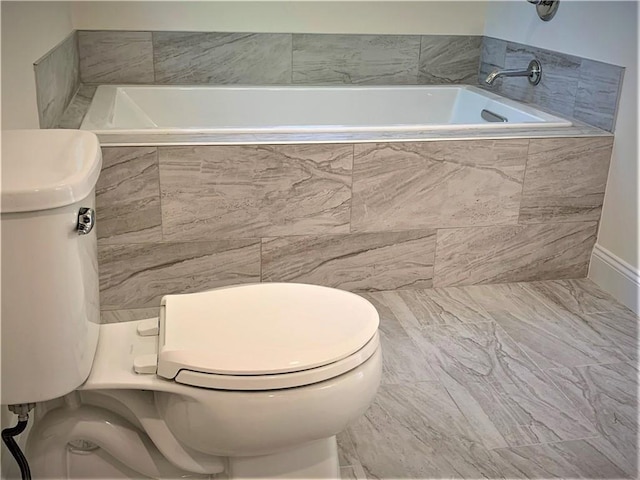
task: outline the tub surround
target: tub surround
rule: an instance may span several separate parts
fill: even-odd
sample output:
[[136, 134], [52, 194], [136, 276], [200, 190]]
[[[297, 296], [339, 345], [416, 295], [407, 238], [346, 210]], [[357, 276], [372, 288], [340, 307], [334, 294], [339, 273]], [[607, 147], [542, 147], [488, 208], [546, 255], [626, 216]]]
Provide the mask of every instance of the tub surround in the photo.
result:
[[[573, 118], [608, 131], [613, 131], [624, 68], [583, 58], [488, 37], [456, 35], [262, 34], [258, 33], [99, 31], [79, 31], [73, 48], [80, 80], [85, 84], [250, 84], [258, 85], [286, 84], [470, 84], [481, 83], [494, 68], [521, 68], [535, 57], [543, 64], [542, 83], [534, 88], [523, 78], [499, 79], [491, 90], [519, 101], [530, 103], [554, 113]], [[66, 92], [47, 92], [47, 85], [53, 85], [49, 78], [38, 83], [40, 114], [55, 99], [56, 106], [42, 123], [43, 127], [76, 125], [67, 118], [80, 114], [77, 108], [65, 115], [65, 122], [60, 124], [60, 116], [71, 100]], [[55, 60], [54, 49], [46, 58], [48, 63], [61, 63], [60, 72], [68, 73], [67, 62]]]
[[95, 86], [80, 84], [77, 92], [70, 101], [67, 107], [57, 123], [56, 128], [75, 129], [79, 129], [80, 126], [90, 106], [97, 87]]
[[41, 128], [53, 128], [59, 125], [64, 113], [80, 86], [78, 46], [77, 32], [73, 32], [65, 39], [44, 56], [35, 62], [34, 66], [38, 111]]
[[142, 32], [78, 31], [78, 37], [80, 64], [80, 79], [84, 83], [154, 83], [154, 72], [151, 36], [151, 32]]
[[[357, 291], [404, 289], [546, 279], [585, 277], [595, 237], [613, 137], [609, 136], [586, 138], [474, 140], [455, 140], [407, 143], [140, 147], [103, 147], [104, 169], [97, 186], [97, 204], [102, 306], [109, 310], [157, 307], [162, 293], [197, 291], [228, 284], [261, 281], [311, 282]], [[572, 170], [572, 189], [557, 197], [548, 195], [545, 177], [561, 183], [567, 169]], [[544, 161], [549, 150], [554, 161]]]
[[489, 73], [496, 68], [524, 68], [530, 60], [536, 58], [541, 62], [543, 71], [542, 79], [539, 85], [533, 87], [526, 78], [503, 78], [497, 80], [492, 90], [516, 100], [545, 107], [564, 116], [574, 118], [611, 132], [613, 131], [624, 71], [624, 68], [588, 59], [489, 37], [483, 37], [480, 61], [479, 83], [482, 84]]

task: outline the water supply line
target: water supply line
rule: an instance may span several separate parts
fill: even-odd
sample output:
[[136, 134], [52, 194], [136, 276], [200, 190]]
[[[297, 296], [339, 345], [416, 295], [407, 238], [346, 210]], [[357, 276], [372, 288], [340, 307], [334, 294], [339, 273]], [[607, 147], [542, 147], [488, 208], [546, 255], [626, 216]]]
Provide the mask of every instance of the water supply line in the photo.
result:
[[3, 429], [1, 433], [2, 439], [19, 466], [22, 480], [31, 480], [31, 474], [28, 462], [22, 451], [13, 437], [20, 435], [26, 428], [29, 417], [28, 412], [35, 407], [35, 403], [8, 405], [9, 410], [18, 416], [18, 423], [13, 427]]

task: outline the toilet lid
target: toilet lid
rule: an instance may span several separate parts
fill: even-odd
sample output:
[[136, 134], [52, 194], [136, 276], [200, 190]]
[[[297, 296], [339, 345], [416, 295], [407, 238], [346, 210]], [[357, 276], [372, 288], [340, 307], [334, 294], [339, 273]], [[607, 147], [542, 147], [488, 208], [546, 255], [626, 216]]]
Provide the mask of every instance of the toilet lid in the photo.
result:
[[368, 301], [352, 293], [321, 286], [285, 283], [262, 283], [221, 288], [201, 293], [164, 296], [161, 307], [157, 375], [173, 380], [181, 370], [193, 373], [238, 376], [272, 375], [299, 372], [342, 362], [363, 348], [376, 334], [379, 321], [378, 313]]

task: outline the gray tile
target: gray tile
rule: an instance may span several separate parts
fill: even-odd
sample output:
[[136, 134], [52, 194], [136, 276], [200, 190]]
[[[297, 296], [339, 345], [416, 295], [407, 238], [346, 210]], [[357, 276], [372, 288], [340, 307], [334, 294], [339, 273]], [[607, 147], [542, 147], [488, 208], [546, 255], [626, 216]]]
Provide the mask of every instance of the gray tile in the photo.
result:
[[155, 75], [155, 83], [187, 84], [191, 83], [216, 84], [291, 84], [291, 34], [241, 33], [163, 32], [153, 32], [153, 40]]
[[79, 129], [82, 122], [90, 106], [97, 87], [93, 86], [80, 85], [78, 90], [61, 117], [56, 128], [71, 129]]
[[382, 386], [371, 408], [348, 429], [368, 478], [503, 478], [493, 456], [483, 446], [478, 437], [483, 433], [477, 432], [467, 421], [445, 390], [439, 384], [426, 382], [409, 385], [396, 385]]
[[514, 68], [521, 69], [526, 68], [530, 60], [535, 58], [539, 60], [542, 66], [542, 78], [540, 83], [536, 86], [531, 85], [525, 77], [504, 78], [500, 91], [511, 98], [529, 103], [534, 103], [570, 117], [573, 113], [580, 74], [581, 58], [519, 44], [508, 43], [505, 58], [505, 68], [510, 69]]
[[520, 223], [564, 222], [577, 221], [596, 221], [600, 219], [613, 143], [613, 139], [604, 137], [588, 138], [542, 139], [532, 139], [530, 143], [519, 218]]
[[492, 318], [485, 309], [461, 288], [451, 287], [422, 290], [407, 290], [381, 293], [375, 295], [395, 316], [410, 335], [418, 335], [422, 329], [436, 325], [453, 325], [467, 323], [491, 322]]
[[335, 235], [315, 237], [305, 236], [295, 236], [263, 239], [262, 248], [262, 281], [277, 281], [309, 283], [324, 285], [354, 291], [366, 290], [370, 291], [406, 288], [425, 288], [431, 286], [435, 253], [435, 230], [416, 230], [404, 232], [391, 232]]
[[348, 467], [340, 467], [340, 478], [343, 480], [357, 480], [358, 476], [357, 478], [354, 468], [350, 466], [346, 466]]
[[583, 314], [583, 313], [616, 312], [624, 315], [626, 314], [633, 315], [633, 313], [608, 294], [600, 289], [592, 280], [586, 278], [582, 279], [562, 280], [554, 280], [528, 283], [523, 285], [528, 289], [543, 297], [545, 301], [554, 303], [574, 313]]
[[383, 356], [383, 363], [382, 384], [404, 384], [422, 381], [438, 381], [424, 355], [419, 349], [399, 322], [397, 316], [386, 301], [386, 295], [392, 291], [383, 293], [377, 293], [361, 294], [372, 303], [380, 315], [380, 324], [379, 331]]
[[[485, 86], [485, 80], [489, 74], [495, 70], [504, 68], [506, 54], [507, 42], [503, 40], [483, 36], [480, 53], [480, 61], [478, 82], [481, 86]], [[503, 79], [498, 77], [494, 82], [491, 89], [496, 91], [500, 91]]]
[[586, 276], [590, 254], [596, 239], [597, 222], [582, 222], [580, 223], [555, 223], [509, 226], [476, 227], [438, 230], [437, 238], [434, 286], [447, 286], [541, 280], [548, 279], [582, 278]]
[[149, 84], [154, 83], [153, 52], [150, 32], [118, 31], [78, 31], [80, 59], [80, 77], [82, 82], [89, 83], [126, 83]]
[[348, 233], [351, 195], [352, 145], [315, 144], [317, 145], [165, 147], [159, 149], [164, 240], [196, 240], [204, 238], [226, 238], [343, 233]]
[[101, 323], [105, 324], [110, 323], [118, 323], [153, 318], [159, 316], [159, 308], [143, 308], [141, 309], [115, 310], [106, 310], [101, 312]]
[[583, 58], [580, 70], [580, 76], [573, 116], [580, 120], [608, 131], [613, 131], [614, 127], [624, 68]]
[[590, 325], [590, 327], [612, 341], [624, 354], [625, 356], [635, 364], [638, 358], [638, 332], [640, 320], [636, 314], [626, 309], [620, 309], [615, 311], [580, 315], [582, 319]]
[[626, 358], [618, 346], [599, 330], [580, 316], [561, 309], [556, 309], [541, 303], [516, 305], [510, 302], [502, 311], [492, 311], [493, 317], [540, 368], [567, 367], [599, 363], [625, 361]]
[[637, 441], [638, 421], [637, 382], [638, 372], [636, 367], [623, 363], [604, 365], [596, 365], [574, 368], [566, 368], [548, 371], [549, 375], [555, 383], [585, 417], [589, 419], [597, 428], [599, 433], [611, 443], [623, 456], [628, 464], [632, 466], [633, 470], [637, 472], [637, 465], [638, 445]]
[[608, 479], [637, 478], [637, 472], [631, 473], [618, 453], [606, 440], [599, 438], [561, 442], [556, 443], [495, 450], [491, 452], [502, 459], [507, 478], [532, 478], [549, 479], [554, 478], [569, 479], [578, 478], [603, 480]]
[[65, 110], [79, 87], [79, 61], [77, 37], [75, 31], [45, 56], [34, 64], [36, 91], [40, 128], [53, 128], [57, 126], [62, 117]]
[[482, 37], [481, 50], [481, 61], [499, 68], [503, 68], [505, 64], [507, 42], [504, 40], [484, 36]]
[[484, 443], [487, 449], [583, 438], [595, 435], [595, 430], [588, 420], [573, 409], [569, 401], [518, 347], [514, 341], [498, 326], [492, 322], [483, 323], [433, 327], [422, 330], [419, 337], [414, 339], [428, 356], [432, 367], [445, 387]]
[[428, 35], [421, 37], [421, 43], [418, 80], [419, 84], [474, 84], [477, 77], [482, 37], [478, 36], [454, 35]]
[[420, 37], [407, 35], [339, 35], [293, 34], [293, 83], [300, 84], [416, 84], [417, 80], [420, 45]]
[[125, 243], [156, 242], [162, 240], [161, 214], [157, 152], [156, 147], [103, 147], [103, 166], [96, 188], [96, 204], [98, 237], [101, 243]]
[[355, 465], [360, 463], [356, 453], [349, 433], [345, 429], [345, 431], [339, 433], [336, 437], [338, 449], [338, 457], [340, 467]]
[[99, 246], [100, 287], [101, 307], [106, 310], [145, 308], [159, 306], [161, 297], [166, 294], [188, 293], [202, 291], [220, 286], [259, 281], [259, 269], [260, 241], [256, 240], [234, 240], [211, 242], [105, 245]]
[[453, 226], [515, 223], [517, 219], [528, 139], [508, 140], [454, 141], [407, 143], [356, 144], [354, 152], [352, 227], [353, 231], [376, 231]]

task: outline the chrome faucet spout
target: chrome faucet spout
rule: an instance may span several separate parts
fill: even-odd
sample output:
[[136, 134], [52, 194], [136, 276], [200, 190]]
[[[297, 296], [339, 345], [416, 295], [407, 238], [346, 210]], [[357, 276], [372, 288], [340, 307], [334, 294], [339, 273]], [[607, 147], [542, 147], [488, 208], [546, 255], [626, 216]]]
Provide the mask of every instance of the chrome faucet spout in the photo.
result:
[[488, 75], [485, 80], [485, 84], [491, 86], [497, 78], [504, 77], [528, 77], [529, 81], [532, 85], [536, 85], [540, 82], [542, 74], [540, 63], [536, 60], [532, 60], [529, 64], [526, 70], [517, 69], [495, 70]]

